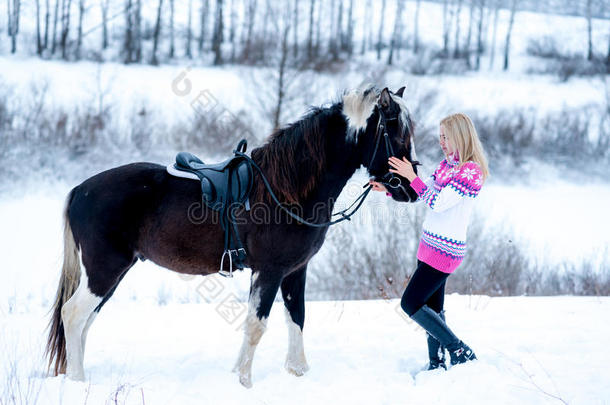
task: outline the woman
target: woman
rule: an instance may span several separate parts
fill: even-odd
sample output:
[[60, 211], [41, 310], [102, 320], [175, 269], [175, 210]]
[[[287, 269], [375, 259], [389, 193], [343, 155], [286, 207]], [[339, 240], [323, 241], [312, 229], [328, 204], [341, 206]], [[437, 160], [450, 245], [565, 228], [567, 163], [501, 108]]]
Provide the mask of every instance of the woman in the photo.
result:
[[[418, 265], [402, 297], [401, 307], [411, 318], [426, 330], [430, 362], [428, 369], [446, 368], [444, 354], [444, 347], [449, 351], [452, 365], [476, 359], [474, 352], [453, 333], [446, 324], [443, 310], [445, 282], [448, 277], [461, 263], [466, 249], [466, 232], [474, 200], [488, 175], [487, 160], [473, 124], [469, 117], [459, 112], [444, 118], [440, 123], [440, 145], [446, 158], [440, 163], [430, 178], [424, 183], [414, 172], [412, 166], [404, 157], [402, 161], [394, 156], [389, 159], [390, 171], [408, 179], [411, 186], [430, 209], [423, 225], [423, 232], [417, 253]], [[387, 191], [383, 185], [377, 182], [371, 181], [374, 191]]]

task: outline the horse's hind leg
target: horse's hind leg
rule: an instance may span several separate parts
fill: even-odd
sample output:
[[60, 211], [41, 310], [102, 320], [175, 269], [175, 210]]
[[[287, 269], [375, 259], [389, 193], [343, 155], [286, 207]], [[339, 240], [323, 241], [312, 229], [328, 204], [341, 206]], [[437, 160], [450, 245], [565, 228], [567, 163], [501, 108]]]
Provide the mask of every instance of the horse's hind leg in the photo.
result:
[[251, 280], [251, 285], [249, 299], [249, 307], [245, 325], [245, 333], [243, 342], [237, 362], [233, 370], [239, 373], [240, 383], [248, 388], [252, 387], [251, 376], [252, 360], [257, 346], [266, 329], [267, 320], [274, 300], [280, 285], [282, 275], [281, 272], [268, 271], [261, 273], [253, 273]]
[[66, 372], [69, 377], [75, 380], [84, 380], [84, 368], [83, 364], [84, 352], [84, 345], [83, 332], [96, 307], [102, 302], [103, 297], [97, 296], [91, 292], [88, 286], [88, 280], [85, 269], [81, 267], [81, 273], [80, 282], [75, 292], [61, 309], [61, 314], [66, 342], [66, 357], [67, 367]]
[[306, 274], [306, 266], [284, 277], [281, 286], [282, 295], [284, 300], [286, 320], [289, 332], [289, 345], [285, 365], [287, 371], [297, 376], [301, 376], [309, 370], [304, 351], [303, 338], [303, 332], [305, 313], [305, 302], [304, 298]]
[[61, 311], [66, 341], [67, 376], [76, 380], [84, 380], [84, 354], [88, 330], [105, 302], [110, 298], [121, 279], [134, 262], [114, 256], [106, 250], [105, 260], [101, 260], [91, 263], [93, 259], [85, 260], [89, 265], [84, 265], [81, 260], [81, 274], [79, 286], [72, 297], [64, 304]]

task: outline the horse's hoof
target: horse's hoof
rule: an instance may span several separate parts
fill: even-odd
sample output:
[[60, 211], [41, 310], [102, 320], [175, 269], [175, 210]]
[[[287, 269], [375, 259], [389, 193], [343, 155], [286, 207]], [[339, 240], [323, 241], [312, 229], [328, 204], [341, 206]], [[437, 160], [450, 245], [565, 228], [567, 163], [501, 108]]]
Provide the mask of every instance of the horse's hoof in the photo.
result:
[[240, 383], [246, 388], [252, 388], [252, 386], [251, 377], [247, 375], [240, 375]]
[[286, 362], [285, 367], [285, 368], [289, 373], [294, 375], [297, 376], [303, 376], [309, 369], [307, 362], [298, 364], [296, 363]]

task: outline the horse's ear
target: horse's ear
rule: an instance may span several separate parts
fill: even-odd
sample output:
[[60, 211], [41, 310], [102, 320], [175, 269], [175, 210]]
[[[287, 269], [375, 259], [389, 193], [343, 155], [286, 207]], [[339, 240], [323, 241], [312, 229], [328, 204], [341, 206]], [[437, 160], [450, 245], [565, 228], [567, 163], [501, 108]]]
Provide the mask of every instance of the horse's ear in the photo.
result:
[[391, 103], [391, 98], [390, 93], [387, 87], [382, 90], [382, 91], [380, 95], [378, 103], [381, 107], [385, 109], [389, 107]]
[[402, 98], [403, 97], [404, 89], [405, 91], [405, 86], [404, 86], [399, 89], [399, 90], [395, 92], [395, 94]]

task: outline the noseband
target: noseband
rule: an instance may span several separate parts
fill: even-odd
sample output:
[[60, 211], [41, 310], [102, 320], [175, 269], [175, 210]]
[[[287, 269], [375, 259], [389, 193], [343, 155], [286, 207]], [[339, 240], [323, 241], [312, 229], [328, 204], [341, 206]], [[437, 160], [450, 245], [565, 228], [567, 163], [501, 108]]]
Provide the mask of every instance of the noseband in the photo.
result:
[[[380, 132], [384, 134], [383, 135], [387, 159], [388, 158], [395, 156], [387, 131], [387, 122], [395, 120], [399, 118], [386, 118], [381, 108], [377, 105], [376, 107], [379, 113], [379, 119], [375, 135], [376, 139], [375, 147], [370, 161], [368, 167], [371, 167], [378, 151], [381, 138]], [[401, 178], [397, 176], [392, 172], [388, 172], [381, 178], [379, 182], [392, 188], [401, 188], [406, 194], [406, 190], [402, 184]], [[422, 163], [415, 161], [414, 162], [410, 162], [414, 167]]]

